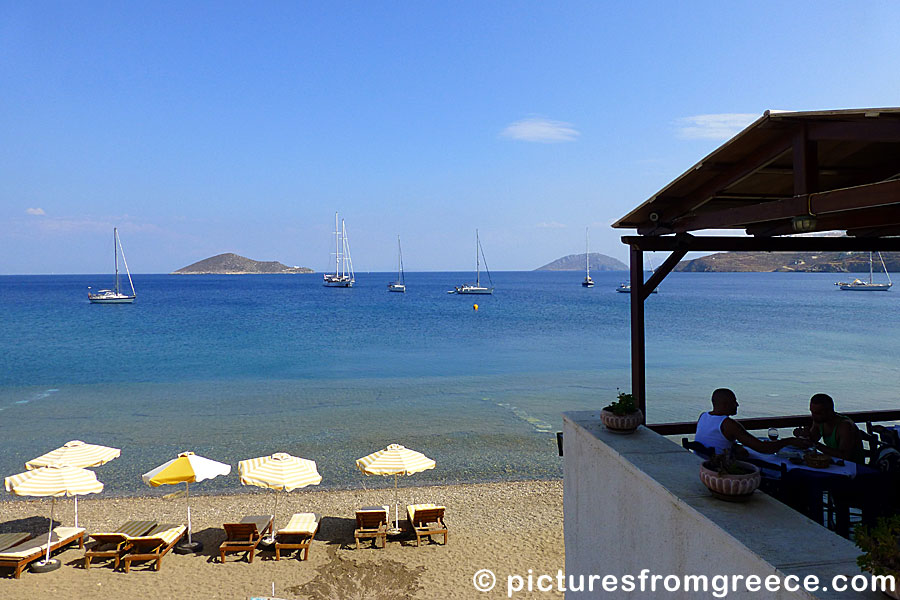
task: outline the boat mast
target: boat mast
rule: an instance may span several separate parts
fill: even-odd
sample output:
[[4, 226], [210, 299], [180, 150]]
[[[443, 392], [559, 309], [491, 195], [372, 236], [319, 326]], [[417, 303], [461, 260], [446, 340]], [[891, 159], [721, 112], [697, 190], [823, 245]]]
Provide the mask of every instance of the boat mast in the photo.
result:
[[400, 237], [398, 234], [398, 250], [399, 278], [401, 284], [405, 283], [403, 268], [402, 257], [402, 250], [400, 242]]
[[338, 218], [338, 211], [335, 214], [335, 227], [334, 231], [335, 235], [335, 277], [337, 277], [339, 273], [340, 265], [340, 248], [339, 241]]
[[889, 286], [892, 286], [892, 282], [888, 271], [884, 262], [883, 257], [880, 251], [879, 250], [878, 254], [883, 267], [883, 268], [888, 280]]
[[590, 278], [589, 263], [589, 237], [588, 228], [586, 228], [586, 253], [585, 251], [586, 259], [586, 278], [588, 279]]
[[352, 258], [350, 252], [349, 242], [346, 233], [344, 220], [342, 218], [341, 222], [341, 226], [343, 246], [343, 256], [344, 276], [349, 277], [350, 281], [354, 280], [354, 274], [352, 264]]
[[115, 294], [119, 296], [119, 285], [118, 262], [118, 243], [117, 228], [114, 227], [114, 250], [115, 272]]
[[873, 284], [873, 260], [872, 253], [870, 250], [869, 255], [870, 268], [870, 272], [869, 285]]
[[476, 228], [476, 286], [480, 288], [480, 264], [479, 249], [480, 243], [478, 235], [478, 231]]

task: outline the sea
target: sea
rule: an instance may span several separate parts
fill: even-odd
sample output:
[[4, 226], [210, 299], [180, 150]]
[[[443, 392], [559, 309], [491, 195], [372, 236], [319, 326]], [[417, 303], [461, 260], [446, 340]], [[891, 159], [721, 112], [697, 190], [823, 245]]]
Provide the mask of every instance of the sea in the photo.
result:
[[[317, 461], [323, 488], [384, 487], [394, 480], [361, 475], [354, 460], [396, 442], [435, 459], [437, 468], [410, 476], [405, 485], [562, 478], [562, 462], [555, 442], [564, 411], [598, 410], [630, 387], [629, 295], [614, 292], [627, 273], [595, 272], [595, 288], [582, 288], [582, 272], [493, 272], [494, 296], [453, 296], [446, 291], [473, 278], [471, 273], [407, 272], [407, 294], [387, 292], [392, 273], [360, 273], [352, 289], [324, 288], [320, 274], [219, 276], [134, 275], [138, 298], [133, 305], [91, 305], [86, 287], [109, 287], [111, 275], [0, 276], [0, 477], [22, 471], [25, 462], [74, 439], [122, 448], [121, 457], [96, 469], [107, 496], [152, 495], [168, 492], [145, 487], [139, 476], [186, 450], [233, 465], [232, 475], [192, 485], [192, 493], [242, 492], [236, 462], [283, 451]], [[900, 292], [846, 293], [834, 286], [840, 275], [808, 273], [672, 273], [646, 303], [648, 422], [695, 420], [717, 386], [736, 391], [742, 417], [806, 413], [809, 396], [820, 391], [834, 396], [839, 411], [896, 408], [900, 381]]]

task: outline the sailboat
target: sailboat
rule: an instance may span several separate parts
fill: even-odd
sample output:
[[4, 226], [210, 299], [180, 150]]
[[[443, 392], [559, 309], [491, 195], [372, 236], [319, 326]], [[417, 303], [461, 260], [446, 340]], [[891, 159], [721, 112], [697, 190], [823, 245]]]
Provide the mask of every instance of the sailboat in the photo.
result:
[[329, 287], [339, 287], [348, 288], [353, 286], [355, 280], [350, 253], [349, 243], [346, 232], [345, 224], [343, 219], [340, 220], [340, 230], [338, 227], [338, 214], [336, 211], [335, 216], [335, 271], [333, 274], [329, 273], [323, 275], [324, 286]]
[[406, 289], [403, 267], [402, 256], [402, 251], [400, 243], [400, 238], [398, 235], [398, 280], [387, 285], [390, 292], [398, 292], [405, 293]]
[[585, 254], [586, 258], [586, 275], [582, 283], [583, 287], [589, 288], [594, 286], [594, 282], [590, 276], [589, 263], [589, 247], [588, 228], [586, 228], [586, 250]]
[[835, 283], [841, 290], [848, 291], [888, 291], [892, 286], [891, 280], [882, 256], [880, 251], [878, 255], [881, 263], [888, 280], [888, 283], [873, 283], [873, 253], [869, 251], [870, 274], [868, 283], [857, 278], [850, 282], [839, 282]]
[[[133, 284], [118, 234], [116, 228], [114, 228], [114, 251], [115, 273], [115, 284], [113, 290], [107, 289], [98, 290], [95, 294], [89, 291], [88, 296], [91, 303], [106, 304], [116, 304], [133, 303], [136, 297], [136, 295]], [[118, 263], [118, 257], [120, 250], [131, 290], [131, 295], [124, 294], [120, 288], [120, 283]], [[91, 290], [90, 286], [87, 290]]]
[[485, 287], [480, 284], [480, 263], [483, 258], [484, 260], [483, 249], [481, 246], [478, 231], [476, 228], [476, 280], [475, 284], [467, 283], [459, 286], [455, 286], [455, 289], [450, 291], [450, 293], [479, 295], [488, 295], [492, 294], [494, 289], [492, 285], [492, 280], [485, 260], [485, 267], [491, 287]]

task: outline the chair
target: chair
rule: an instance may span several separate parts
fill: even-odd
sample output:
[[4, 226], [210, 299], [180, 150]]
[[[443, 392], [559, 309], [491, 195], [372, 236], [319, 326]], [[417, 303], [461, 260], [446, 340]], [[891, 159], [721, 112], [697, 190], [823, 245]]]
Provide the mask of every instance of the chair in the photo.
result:
[[271, 532], [275, 515], [260, 515], [258, 516], [246, 516], [238, 523], [229, 523], [223, 525], [226, 535], [226, 540], [222, 542], [219, 548], [221, 562], [225, 563], [225, 553], [245, 552], [249, 563], [253, 562], [254, 555], [263, 535]]
[[[45, 556], [47, 552], [47, 540], [42, 536], [19, 543], [0, 552], [0, 567], [14, 568], [14, 578], [19, 578], [24, 567], [30, 563]], [[50, 537], [50, 553], [77, 541], [80, 549], [84, 547], [84, 528], [66, 527], [59, 526], [54, 529]]]
[[186, 526], [173, 524], [159, 524], [144, 535], [131, 538], [129, 551], [122, 557], [125, 572], [129, 573], [130, 563], [136, 561], [155, 560], [155, 571], [160, 571], [162, 558], [166, 555], [185, 534], [187, 530]]
[[715, 454], [714, 450], [706, 446], [699, 442], [693, 441], [689, 441], [687, 437], [682, 437], [682, 447], [705, 459], [709, 459]]
[[84, 568], [89, 571], [93, 558], [114, 558], [114, 570], [119, 567], [120, 559], [129, 548], [131, 539], [145, 534], [157, 525], [157, 521], [149, 521], [129, 520], [111, 532], [92, 533], [90, 537], [96, 542], [90, 549], [86, 550], [84, 557]]
[[408, 517], [416, 535], [417, 546], [419, 546], [421, 537], [428, 536], [430, 541], [432, 535], [444, 535], [444, 545], [448, 544], [448, 530], [444, 520], [444, 515], [445, 507], [431, 504], [417, 504], [407, 506], [407, 511]]
[[276, 560], [280, 560], [280, 554], [283, 549], [290, 551], [295, 549], [299, 550], [298, 555], [301, 561], [308, 558], [309, 547], [318, 529], [321, 519], [320, 515], [313, 513], [295, 513], [291, 518], [287, 526], [277, 531], [275, 544]]
[[374, 539], [374, 543], [376, 548], [378, 539], [382, 540], [382, 548], [386, 546], [387, 530], [387, 526], [389, 507], [385, 506], [378, 507], [374, 506], [364, 507], [356, 511], [356, 523], [357, 527], [354, 533], [357, 549], [360, 547], [360, 539]]

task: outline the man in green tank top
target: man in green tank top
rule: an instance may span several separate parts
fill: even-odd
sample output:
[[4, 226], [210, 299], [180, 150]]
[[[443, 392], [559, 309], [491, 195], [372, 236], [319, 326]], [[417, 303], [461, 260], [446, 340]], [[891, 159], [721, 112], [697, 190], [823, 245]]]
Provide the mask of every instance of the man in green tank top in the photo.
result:
[[864, 464], [864, 455], [861, 437], [858, 429], [850, 418], [835, 412], [833, 399], [826, 394], [815, 394], [810, 400], [809, 408], [813, 423], [807, 428], [798, 428], [794, 430], [794, 434], [799, 437], [804, 437], [813, 442], [822, 441], [814, 446], [823, 453], [833, 457], [851, 461], [860, 464]]

